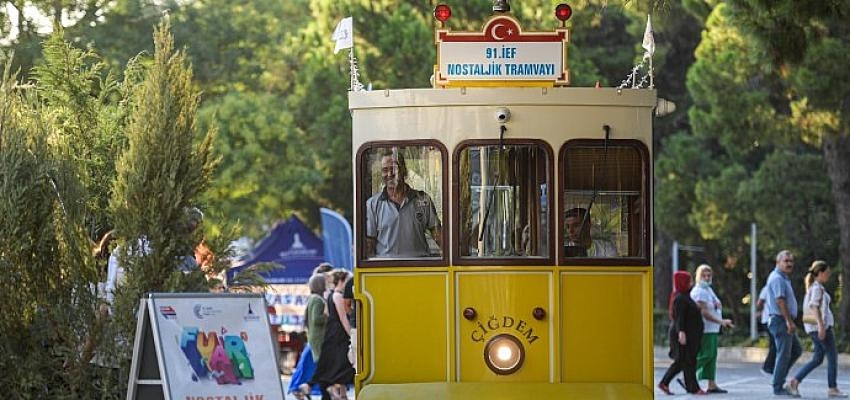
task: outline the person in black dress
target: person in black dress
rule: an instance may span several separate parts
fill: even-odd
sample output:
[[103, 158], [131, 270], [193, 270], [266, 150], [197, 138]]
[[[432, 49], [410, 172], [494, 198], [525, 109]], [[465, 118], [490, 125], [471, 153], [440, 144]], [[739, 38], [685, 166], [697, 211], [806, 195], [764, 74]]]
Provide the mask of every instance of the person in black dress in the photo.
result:
[[686, 392], [693, 394], [704, 394], [696, 378], [696, 360], [704, 327], [701, 313], [699, 308], [691, 298], [689, 292], [693, 285], [693, 279], [689, 272], [683, 271], [676, 271], [674, 275], [673, 283], [674, 289], [669, 302], [669, 312], [671, 321], [670, 338], [670, 356], [674, 361], [667, 370], [658, 385], [659, 390], [669, 395], [673, 394], [669, 388], [670, 382], [679, 372], [683, 372]]
[[354, 369], [347, 356], [350, 343], [350, 334], [351, 328], [345, 312], [343, 292], [349, 273], [344, 270], [336, 270], [331, 274], [334, 287], [327, 299], [328, 315], [328, 320], [322, 348], [322, 353], [311, 381], [321, 387], [323, 400], [346, 400], [347, 384], [352, 382], [355, 373]]

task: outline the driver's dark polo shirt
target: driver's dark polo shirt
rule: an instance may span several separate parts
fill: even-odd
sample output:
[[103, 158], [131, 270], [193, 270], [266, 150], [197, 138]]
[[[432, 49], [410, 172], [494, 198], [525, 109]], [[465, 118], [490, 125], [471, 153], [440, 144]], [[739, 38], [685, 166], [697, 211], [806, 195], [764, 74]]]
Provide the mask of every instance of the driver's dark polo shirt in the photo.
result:
[[408, 186], [404, 201], [399, 205], [390, 200], [385, 189], [369, 198], [367, 202], [366, 237], [376, 238], [376, 257], [423, 257], [429, 255], [429, 245], [425, 234], [426, 230], [437, 228], [439, 221], [433, 201], [429, 195], [423, 191], [414, 190]]

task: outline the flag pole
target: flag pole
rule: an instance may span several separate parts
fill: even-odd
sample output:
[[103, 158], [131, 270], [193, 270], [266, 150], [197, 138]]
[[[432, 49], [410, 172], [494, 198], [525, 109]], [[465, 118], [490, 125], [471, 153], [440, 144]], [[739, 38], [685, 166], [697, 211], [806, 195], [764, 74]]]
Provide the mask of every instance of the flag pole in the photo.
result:
[[362, 91], [364, 87], [362, 83], [359, 80], [359, 71], [356, 58], [354, 54], [354, 46], [352, 46], [349, 51], [350, 71], [350, 90], [355, 92]]
[[653, 63], [652, 56], [650, 56], [649, 59], [649, 81], [650, 79], [649, 87], [650, 89], [654, 88], [654, 78]]
[[655, 45], [654, 34], [651, 22], [651, 17], [648, 13], [647, 17], [646, 26], [642, 43], [642, 47], [645, 49], [644, 58], [648, 61], [649, 89], [654, 88], [653, 56], [655, 51]]

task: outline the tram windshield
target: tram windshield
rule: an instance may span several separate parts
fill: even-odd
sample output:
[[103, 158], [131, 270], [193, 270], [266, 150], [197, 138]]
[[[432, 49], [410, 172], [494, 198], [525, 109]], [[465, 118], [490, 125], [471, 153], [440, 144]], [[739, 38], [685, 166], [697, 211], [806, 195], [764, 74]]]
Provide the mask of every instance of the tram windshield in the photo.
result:
[[458, 158], [458, 192], [459, 248], [460, 262], [484, 258], [550, 258], [549, 209], [550, 165], [548, 147], [541, 143], [512, 143], [461, 145]]
[[585, 141], [585, 143], [567, 144], [563, 153], [563, 175], [564, 180], [563, 207], [563, 224], [564, 256], [571, 258], [646, 257], [649, 232], [644, 197], [648, 170], [642, 148], [630, 142], [606, 143], [602, 141]]
[[437, 147], [429, 145], [406, 145], [402, 146], [381, 145], [369, 147], [361, 156], [361, 194], [367, 200], [363, 203], [364, 211], [364, 258], [369, 259], [442, 258], [444, 250], [442, 234], [443, 208], [443, 154]]

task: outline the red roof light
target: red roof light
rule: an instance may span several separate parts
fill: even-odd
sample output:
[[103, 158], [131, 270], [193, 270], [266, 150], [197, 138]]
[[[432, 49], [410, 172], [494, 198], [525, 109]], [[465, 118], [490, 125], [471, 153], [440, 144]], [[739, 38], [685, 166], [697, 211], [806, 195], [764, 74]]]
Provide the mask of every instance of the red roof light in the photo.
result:
[[563, 22], [567, 21], [572, 15], [572, 10], [570, 6], [564, 3], [562, 3], [557, 5], [555, 11], [555, 15], [557, 19]]
[[435, 7], [433, 15], [436, 19], [442, 23], [445, 23], [451, 16], [451, 10], [449, 6], [445, 4], [440, 4]]

